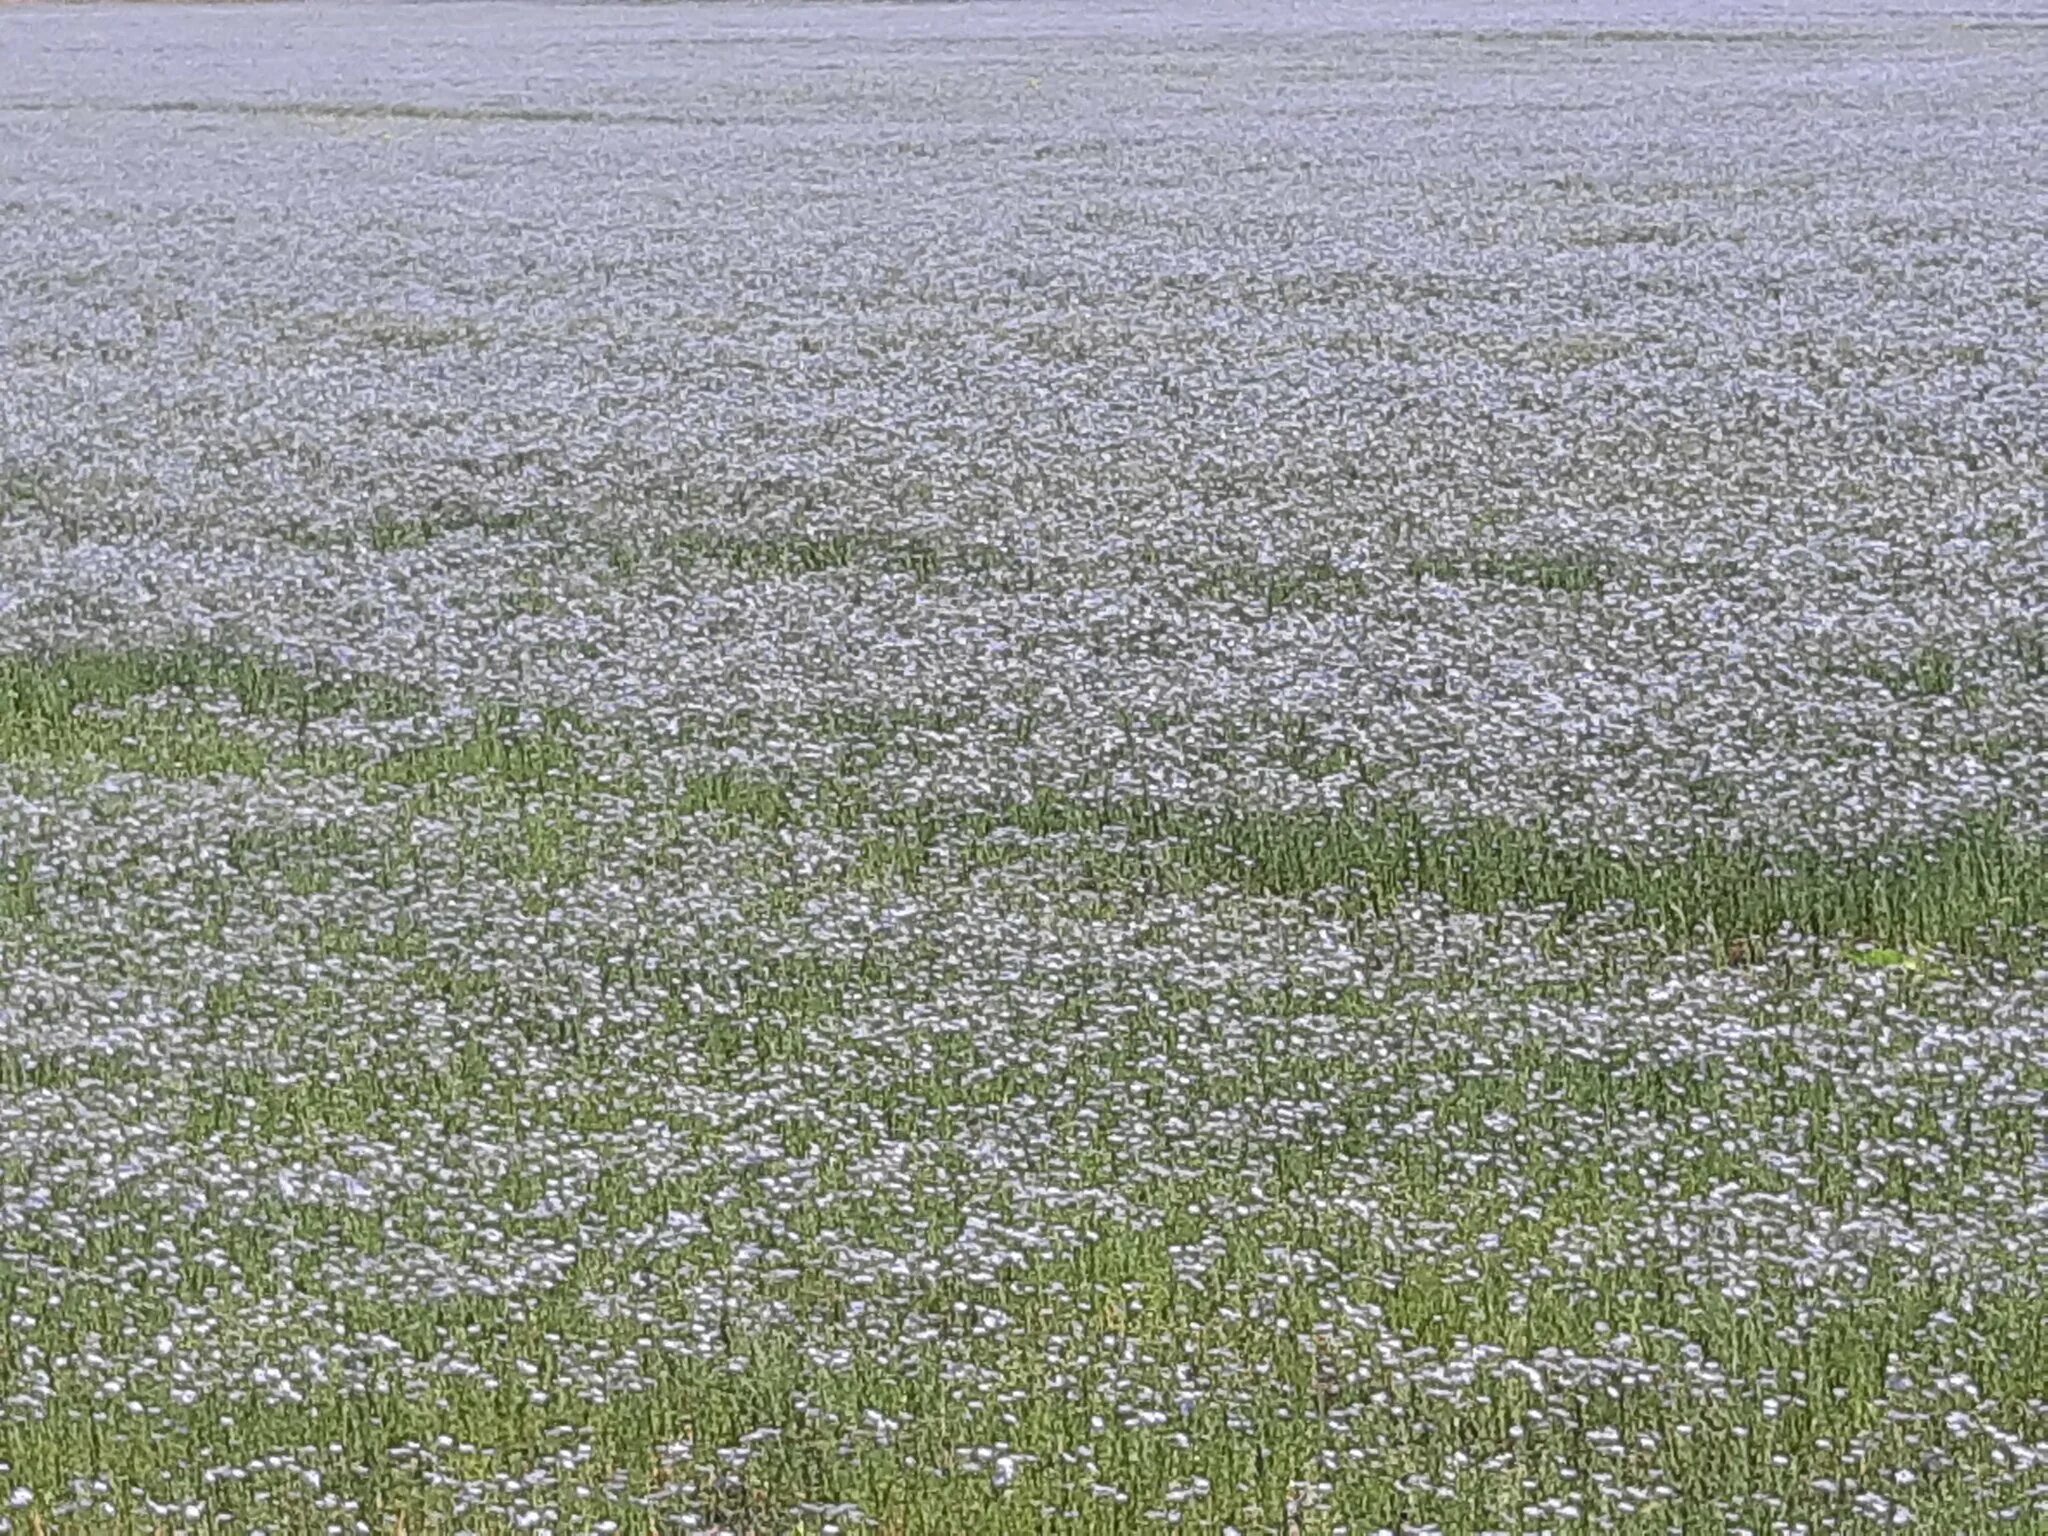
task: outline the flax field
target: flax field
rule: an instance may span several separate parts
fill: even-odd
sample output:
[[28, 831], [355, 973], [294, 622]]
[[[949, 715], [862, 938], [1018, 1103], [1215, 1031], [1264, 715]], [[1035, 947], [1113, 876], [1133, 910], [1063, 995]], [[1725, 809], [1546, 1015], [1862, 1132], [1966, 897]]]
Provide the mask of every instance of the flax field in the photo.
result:
[[2048, 1531], [2048, 26], [2015, 6], [1661, 3], [428, 4], [11, 6], [0, 22], [0, 1532], [1303, 1535]]

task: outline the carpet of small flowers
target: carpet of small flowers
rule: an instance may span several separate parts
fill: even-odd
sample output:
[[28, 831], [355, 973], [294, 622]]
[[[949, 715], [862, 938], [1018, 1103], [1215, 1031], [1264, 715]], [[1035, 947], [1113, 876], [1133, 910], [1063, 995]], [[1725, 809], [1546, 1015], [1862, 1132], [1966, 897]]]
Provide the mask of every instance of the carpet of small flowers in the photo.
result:
[[2048, 1530], [2048, 155], [2048, 27], [1989, 8], [1682, 5], [567, 5], [13, 6], [0, 23], [0, 1532], [1207, 1532], [1251, 1535]]

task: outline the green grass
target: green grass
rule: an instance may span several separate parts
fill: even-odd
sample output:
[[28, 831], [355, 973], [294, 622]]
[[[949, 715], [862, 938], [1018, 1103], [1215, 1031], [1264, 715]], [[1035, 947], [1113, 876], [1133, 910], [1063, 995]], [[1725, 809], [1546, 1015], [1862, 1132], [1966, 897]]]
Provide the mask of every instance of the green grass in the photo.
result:
[[422, 706], [425, 697], [416, 690], [384, 679], [348, 675], [312, 677], [259, 656], [200, 645], [126, 651], [83, 651], [0, 657], [0, 732], [13, 741], [62, 740], [66, 732], [83, 728], [76, 715], [83, 705], [116, 710], [141, 697], [169, 690], [189, 695], [205, 692], [232, 696], [244, 714], [272, 719], [322, 718], [358, 708], [373, 716], [397, 716]]
[[41, 900], [38, 886], [35, 855], [24, 851], [14, 855], [0, 867], [0, 922], [19, 922], [35, 918], [41, 912]]
[[1431, 579], [1445, 581], [1471, 580], [1525, 587], [1542, 592], [1579, 593], [1599, 591], [1609, 578], [1606, 562], [1577, 556], [1469, 557], [1438, 555], [1415, 559], [1408, 567], [1415, 580]]
[[[348, 675], [310, 676], [260, 657], [200, 645], [129, 651], [86, 651], [0, 657], [0, 762], [96, 765], [179, 778], [226, 774], [259, 777], [273, 765], [273, 752], [200, 708], [208, 696], [232, 698], [244, 716], [299, 725], [298, 757], [310, 764], [334, 755], [308, 751], [303, 731], [312, 721], [354, 709], [372, 716], [398, 715], [419, 707], [425, 699], [418, 691], [381, 679]], [[163, 698], [168, 707], [145, 707], [145, 700]]]
[[2038, 682], [2048, 677], [2048, 629], [2040, 626], [2021, 626], [2011, 631], [2008, 640], [2014, 661], [2024, 679], [2030, 682]]
[[972, 568], [987, 564], [987, 555], [974, 552], [953, 553], [934, 542], [917, 536], [861, 530], [768, 532], [741, 532], [702, 528], [666, 533], [650, 546], [617, 545], [610, 559], [615, 573], [628, 574], [650, 567], [719, 565], [751, 580], [799, 577], [826, 572], [863, 569], [928, 579], [957, 563]]
[[31, 513], [40, 516], [54, 516], [66, 498], [66, 485], [61, 476], [32, 467], [0, 463], [0, 514]]
[[1216, 600], [1256, 604], [1267, 615], [1292, 606], [1324, 607], [1357, 600], [1377, 590], [1378, 582], [1371, 572], [1343, 568], [1322, 559], [1301, 562], [1267, 564], [1236, 563], [1206, 568], [1193, 585], [1197, 595]]
[[367, 526], [368, 547], [381, 554], [424, 549], [443, 537], [471, 530], [490, 536], [523, 526], [524, 518], [517, 514], [492, 513], [452, 498], [435, 501], [416, 511], [380, 515]]
[[[460, 1425], [461, 1444], [436, 1453], [432, 1467], [473, 1477], [516, 1473], [548, 1456], [568, 1435], [593, 1445], [586, 1478], [618, 1477], [634, 1493], [674, 1486], [698, 1518], [739, 1530], [818, 1530], [786, 1515], [796, 1505], [855, 1503], [883, 1530], [929, 1534], [1041, 1529], [1041, 1503], [1076, 1509], [1061, 1529], [1112, 1533], [1140, 1528], [1134, 1514], [1203, 1473], [1213, 1492], [1196, 1506], [1195, 1529], [1328, 1530], [1340, 1518], [1363, 1530], [1446, 1519], [1452, 1531], [1522, 1528], [1522, 1511], [1541, 1498], [1570, 1497], [1588, 1465], [1623, 1472], [1659, 1461], [1667, 1496], [1648, 1499], [1634, 1531], [1663, 1530], [1730, 1486], [1773, 1495], [1807, 1517], [1846, 1513], [1848, 1503], [1816, 1492], [1807, 1448], [1815, 1438], [1844, 1444], [1864, 1429], [1852, 1413], [1765, 1413], [1761, 1394], [1718, 1402], [1701, 1393], [1668, 1451], [1611, 1458], [1603, 1447], [1669, 1421], [1643, 1419], [1633, 1393], [1549, 1420], [1540, 1396], [1505, 1380], [1482, 1407], [1445, 1403], [1420, 1393], [1356, 1402], [1350, 1390], [1320, 1392], [1290, 1330], [1247, 1324], [1216, 1327], [1219, 1346], [1287, 1362], [1265, 1392], [1256, 1435], [1235, 1430], [1213, 1411], [1188, 1417], [1185, 1452], [1101, 1416], [1101, 1404], [992, 1347], [985, 1366], [1016, 1383], [1017, 1407], [999, 1439], [1029, 1463], [997, 1494], [957, 1449], [989, 1442], [994, 1415], [966, 1410], [936, 1371], [830, 1370], [805, 1361], [773, 1334], [729, 1333], [722, 1344], [754, 1367], [737, 1379], [716, 1360], [655, 1358], [644, 1369], [654, 1388], [629, 1408], [604, 1413], [561, 1398], [537, 1411], [530, 1394], [560, 1379], [559, 1313], [506, 1312], [480, 1297], [471, 1303], [382, 1309], [373, 1326], [398, 1338], [471, 1344], [481, 1328], [499, 1359], [529, 1361], [532, 1376], [508, 1369], [483, 1381], [453, 1380], [435, 1397], [325, 1390], [290, 1405], [225, 1392], [179, 1407], [140, 1387], [141, 1412], [27, 1441], [0, 1431], [0, 1453], [31, 1486], [59, 1484], [71, 1449], [120, 1486], [146, 1489], [156, 1500], [195, 1500], [242, 1523], [264, 1519], [267, 1501], [291, 1490], [282, 1477], [212, 1482], [165, 1446], [185, 1425], [207, 1424], [215, 1456], [239, 1460], [278, 1445], [310, 1446], [326, 1486], [362, 1501], [372, 1519], [450, 1517], [454, 1497], [430, 1483], [425, 1459], [391, 1454]], [[1813, 1391], [1879, 1379], [1915, 1320], [1939, 1310], [1939, 1289], [1902, 1287], [1826, 1328], [1797, 1360]], [[1154, 1260], [1136, 1256], [1128, 1281], [1098, 1281], [1104, 1338], [1117, 1338], [1130, 1301], [1173, 1297]], [[766, 1427], [779, 1431], [738, 1473], [674, 1462], [675, 1443], [726, 1444]], [[817, 1416], [857, 1422], [864, 1410], [912, 1423], [885, 1446], [819, 1431]], [[1465, 1315], [1458, 1288], [1415, 1275], [1403, 1305], [1449, 1321]], [[1982, 1514], [1955, 1485], [1928, 1490], [1951, 1530], [1976, 1530]], [[1507, 1459], [1457, 1471], [1445, 1467], [1446, 1448], [1515, 1445], [1508, 1430], [1524, 1431]], [[1310, 1427], [1297, 1408], [1319, 1402], [1350, 1417], [1350, 1434], [1337, 1438]], [[1864, 1437], [1885, 1460], [1914, 1456], [1909, 1429], [1894, 1426]], [[1399, 1486], [1392, 1472], [1436, 1471], [1446, 1494]], [[1539, 1319], [1582, 1311], [1583, 1298], [1560, 1296], [1533, 1304]], [[1160, 1330], [1137, 1313], [1136, 1342], [1156, 1346]], [[1303, 1518], [1301, 1484], [1328, 1486]], [[1200, 1309], [1172, 1319], [1183, 1328], [1205, 1324]], [[632, 1337], [622, 1329], [609, 1347], [624, 1355]], [[1090, 1491], [1113, 1486], [1123, 1503]]]
[[[1900, 841], [1841, 857], [1703, 842], [1681, 852], [1634, 855], [1556, 836], [1547, 828], [1482, 819], [1440, 828], [1401, 806], [1361, 813], [1201, 809], [1146, 802], [1043, 794], [1004, 809], [897, 814], [891, 836], [869, 845], [867, 867], [922, 865], [949, 826], [964, 830], [970, 858], [1000, 828], [1039, 838], [1077, 834], [1085, 840], [1071, 858], [1106, 886], [1196, 890], [1223, 886], [1252, 896], [1328, 899], [1344, 910], [1384, 916], [1410, 896], [1434, 895], [1459, 912], [1490, 913], [1529, 907], [1558, 908], [1567, 921], [1619, 906], [1637, 923], [1682, 941], [1751, 945], [1788, 927], [1799, 935], [1913, 946], [1998, 947], [2017, 929], [2048, 923], [2048, 848], [1992, 819], [1925, 841]], [[1007, 838], [991, 851], [1004, 861], [1021, 855]], [[1111, 833], [1120, 834], [1114, 852], [1099, 845]]]
[[[1946, 696], [1957, 691], [1962, 675], [1961, 661], [1954, 653], [1942, 647], [1931, 645], [1918, 649], [1902, 663], [1873, 663], [1866, 674], [1901, 698], [1930, 698]], [[2024, 652], [2020, 657], [2024, 666]]]
[[532, 795], [554, 788], [574, 789], [583, 782], [582, 757], [576, 745], [577, 719], [563, 711], [544, 712], [535, 728], [523, 729], [519, 712], [502, 706], [488, 706], [475, 713], [467, 723], [451, 727], [431, 741], [395, 750], [360, 771], [364, 783], [391, 791], [417, 791], [427, 804], [451, 803], [484, 794]]
[[[1369, 569], [1341, 567], [1324, 559], [1265, 565], [1239, 563], [1205, 569], [1193, 586], [1198, 596], [1255, 605], [1267, 615], [1288, 608], [1320, 609], [1360, 601], [1384, 590], [1386, 574]], [[1574, 594], [1600, 591], [1610, 575], [1606, 562], [1577, 556], [1532, 557], [1466, 556], [1444, 554], [1416, 557], [1406, 567], [1412, 580], [1472, 581], [1528, 588], [1539, 592]]]

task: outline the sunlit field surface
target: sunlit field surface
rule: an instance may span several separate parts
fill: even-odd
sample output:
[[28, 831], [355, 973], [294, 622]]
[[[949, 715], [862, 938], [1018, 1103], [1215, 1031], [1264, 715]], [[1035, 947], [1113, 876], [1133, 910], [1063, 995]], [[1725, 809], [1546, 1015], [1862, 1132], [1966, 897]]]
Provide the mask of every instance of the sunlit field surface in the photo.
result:
[[2048, 1530], [2048, 29], [2004, 11], [1240, 5], [1204, 12], [1027, 3], [954, 6], [11, 7], [0, 29], [0, 1531], [305, 1532], [1763, 1532]]

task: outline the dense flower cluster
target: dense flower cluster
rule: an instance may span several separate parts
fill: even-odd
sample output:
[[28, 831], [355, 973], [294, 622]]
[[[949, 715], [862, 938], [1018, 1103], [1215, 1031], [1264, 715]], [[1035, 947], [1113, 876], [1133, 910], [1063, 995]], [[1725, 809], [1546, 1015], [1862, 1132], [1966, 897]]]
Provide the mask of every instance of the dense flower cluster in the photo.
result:
[[1905, 7], [1843, 23], [1777, 4], [1578, 12], [1235, 6], [1208, 17], [1034, 6], [611, 7], [15, 9], [0, 26], [0, 959], [0, 1530], [1098, 1531], [1973, 1530], [2048, 1520], [2048, 967], [2048, 253], [2038, 136], [2048, 33]]

